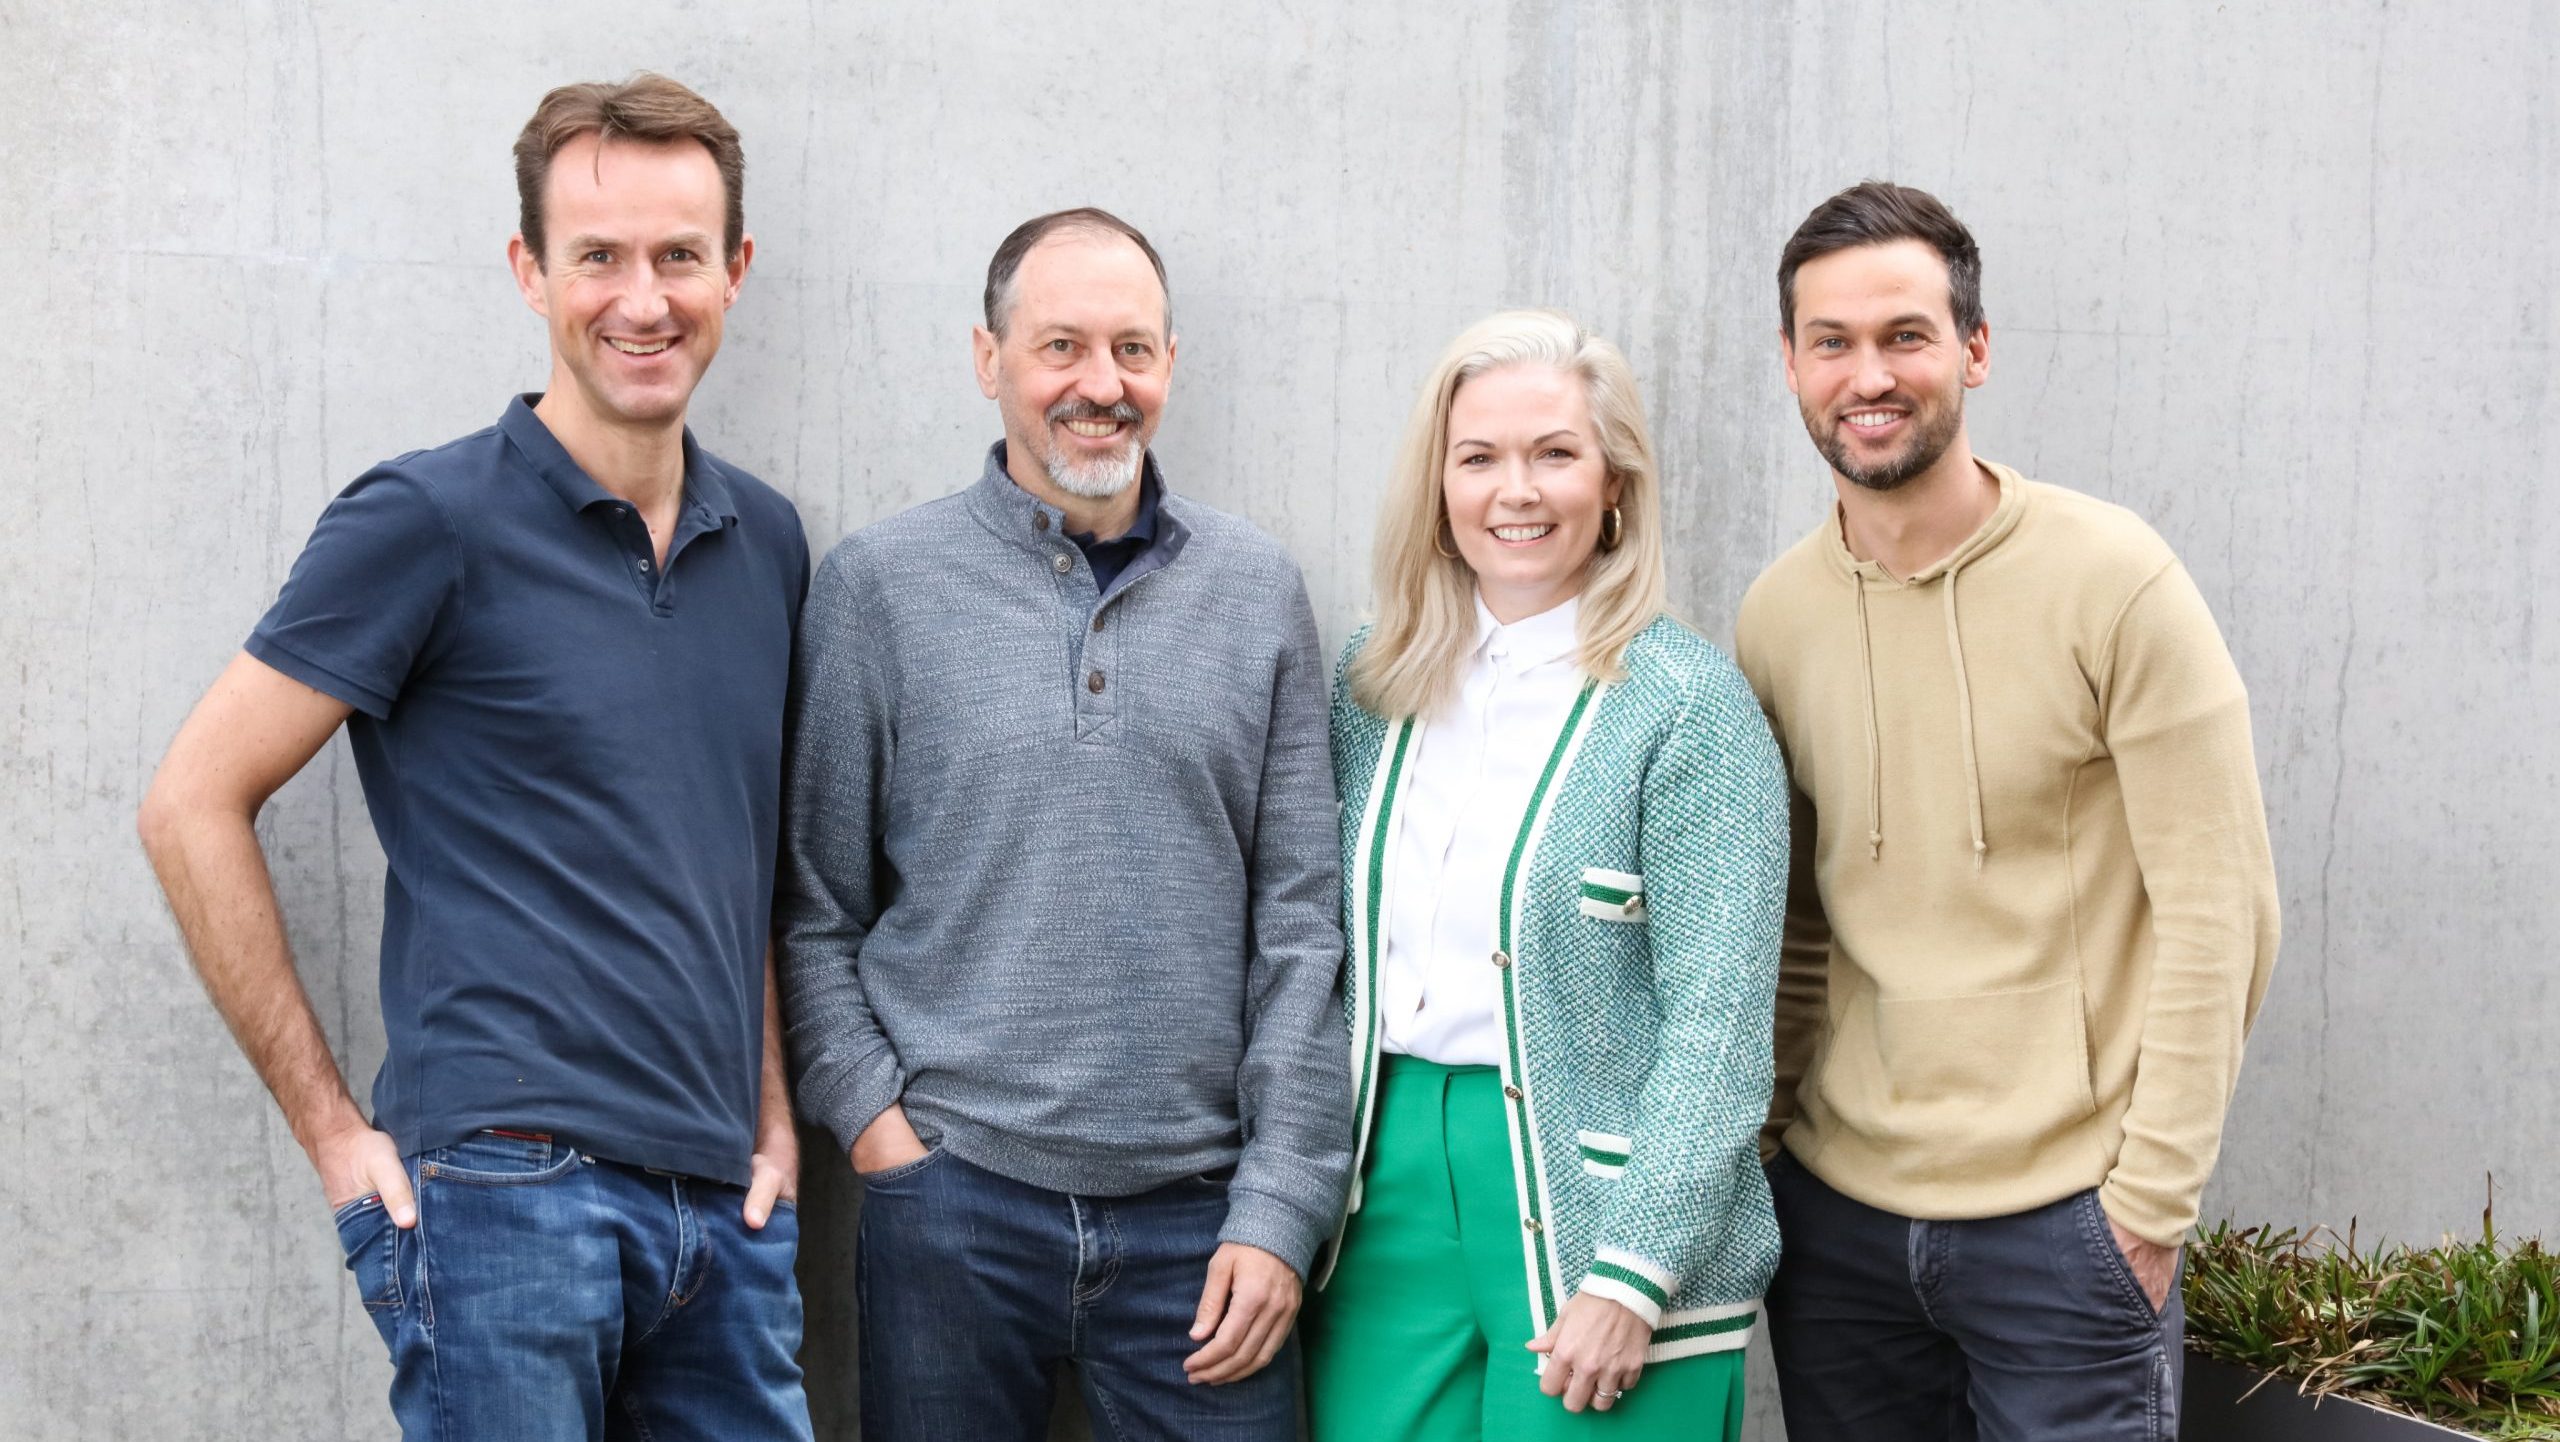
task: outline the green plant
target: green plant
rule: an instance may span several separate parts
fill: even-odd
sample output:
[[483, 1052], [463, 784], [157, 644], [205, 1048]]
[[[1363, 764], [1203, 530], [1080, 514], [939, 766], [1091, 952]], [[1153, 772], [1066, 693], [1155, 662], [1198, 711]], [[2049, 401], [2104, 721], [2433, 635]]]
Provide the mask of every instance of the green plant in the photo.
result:
[[2501, 1247], [2491, 1213], [2484, 1210], [2480, 1240], [2428, 1248], [2388, 1247], [2359, 1252], [2352, 1224], [2344, 1237], [2324, 1227], [2302, 1233], [2216, 1224], [2189, 1244], [2184, 1292], [2189, 1346], [2219, 1359], [2293, 1379], [2310, 1395], [2346, 1395], [2496, 1439], [2560, 1439], [2560, 1258], [2533, 1239]]

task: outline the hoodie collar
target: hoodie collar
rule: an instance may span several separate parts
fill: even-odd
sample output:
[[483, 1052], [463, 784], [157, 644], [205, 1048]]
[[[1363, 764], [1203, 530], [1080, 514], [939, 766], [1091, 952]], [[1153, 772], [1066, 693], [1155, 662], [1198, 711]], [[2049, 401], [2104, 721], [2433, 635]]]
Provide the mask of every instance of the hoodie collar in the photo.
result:
[[2015, 528], [2023, 514], [2027, 497], [2023, 478], [2012, 468], [1977, 456], [1976, 463], [1996, 481], [1999, 496], [1992, 514], [1953, 551], [1909, 576], [1895, 577], [1874, 561], [1858, 559], [1849, 549], [1844, 532], [1844, 511], [1835, 498], [1826, 532], [1829, 543], [1822, 548], [1834, 571], [1845, 578], [1862, 577], [1869, 581], [1916, 586], [1927, 584], [1960, 569], [1997, 547]]
[[1870, 861], [1879, 860], [1885, 839], [1883, 749], [1880, 733], [1872, 633], [1867, 594], [1870, 583], [1916, 587], [1943, 580], [1939, 593], [1958, 716], [1960, 762], [1966, 789], [1972, 859], [1977, 872], [1985, 866], [1989, 850], [1978, 744], [1958, 602], [1958, 579], [1967, 565], [1995, 548], [2017, 525], [2026, 502], [2026, 485], [2015, 470], [1992, 462], [1978, 461], [1997, 482], [2000, 496], [1992, 515], [1949, 555], [1907, 578], [1894, 578], [1872, 561], [1860, 561], [1848, 551], [1836, 503], [1825, 553], [1852, 588], [1859, 644], [1868, 751], [1868, 840]]

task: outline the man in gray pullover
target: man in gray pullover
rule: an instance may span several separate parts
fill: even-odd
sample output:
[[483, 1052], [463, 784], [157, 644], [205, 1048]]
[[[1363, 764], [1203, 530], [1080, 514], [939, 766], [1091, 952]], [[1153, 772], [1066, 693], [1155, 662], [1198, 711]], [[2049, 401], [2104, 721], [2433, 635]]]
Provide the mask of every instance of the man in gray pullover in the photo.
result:
[[1058, 1364], [1073, 1363], [1089, 1406], [1118, 1437], [1294, 1439], [1298, 1392], [1289, 1334], [1309, 1260], [1333, 1227], [1350, 1179], [1348, 1055], [1339, 1020], [1338, 863], [1320, 648], [1300, 573], [1278, 545], [1245, 522], [1168, 492], [1149, 448], [1176, 353], [1161, 262], [1141, 234], [1105, 212], [1078, 209], [1027, 221], [995, 253], [974, 345], [981, 390], [1000, 403], [1005, 433], [971, 487], [852, 534], [819, 567], [802, 615], [787, 766], [779, 969], [798, 1107], [834, 1131], [866, 1183], [857, 1257], [865, 1442], [1043, 1437]]

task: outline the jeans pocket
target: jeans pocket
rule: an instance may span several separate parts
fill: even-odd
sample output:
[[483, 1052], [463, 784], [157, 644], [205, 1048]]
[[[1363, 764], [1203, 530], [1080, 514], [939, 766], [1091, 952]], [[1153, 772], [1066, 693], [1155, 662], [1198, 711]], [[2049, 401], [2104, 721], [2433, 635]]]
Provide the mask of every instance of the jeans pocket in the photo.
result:
[[894, 1185], [924, 1172], [944, 1155], [944, 1148], [939, 1145], [932, 1145], [918, 1158], [875, 1172], [857, 1172], [856, 1176], [867, 1190], [885, 1185]]
[[2083, 1237], [2103, 1280], [2126, 1309], [2128, 1316], [2146, 1328], [2157, 1329], [2163, 1322], [2162, 1310], [2153, 1306], [2114, 1235], [2113, 1229], [2094, 1188], [2076, 1199]]
[[355, 1279], [366, 1310], [377, 1314], [397, 1311], [402, 1304], [399, 1257], [402, 1230], [393, 1223], [379, 1195], [368, 1195], [339, 1208], [334, 1218], [347, 1269]]
[[582, 1158], [576, 1150], [545, 1139], [522, 1138], [481, 1131], [453, 1145], [423, 1153], [418, 1168], [420, 1180], [448, 1180], [476, 1186], [514, 1186], [537, 1185], [561, 1178], [578, 1167]]

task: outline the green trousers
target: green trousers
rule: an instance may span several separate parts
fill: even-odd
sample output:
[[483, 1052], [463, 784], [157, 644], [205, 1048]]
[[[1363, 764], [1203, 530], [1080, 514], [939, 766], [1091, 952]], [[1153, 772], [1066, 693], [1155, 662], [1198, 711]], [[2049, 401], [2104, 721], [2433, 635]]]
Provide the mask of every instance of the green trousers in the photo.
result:
[[1646, 1364], [1638, 1383], [1608, 1411], [1573, 1412], [1540, 1391], [1521, 1241], [1499, 1077], [1491, 1066], [1454, 1066], [1385, 1055], [1361, 1210], [1352, 1217], [1331, 1283], [1307, 1302], [1301, 1332], [1309, 1381], [1311, 1442], [1542, 1442], [1546, 1439], [1707, 1442], [1739, 1438], [1744, 1408], [1743, 1351], [1733, 1350]]

